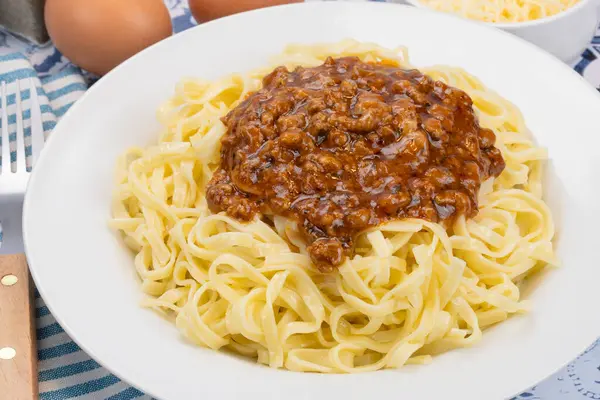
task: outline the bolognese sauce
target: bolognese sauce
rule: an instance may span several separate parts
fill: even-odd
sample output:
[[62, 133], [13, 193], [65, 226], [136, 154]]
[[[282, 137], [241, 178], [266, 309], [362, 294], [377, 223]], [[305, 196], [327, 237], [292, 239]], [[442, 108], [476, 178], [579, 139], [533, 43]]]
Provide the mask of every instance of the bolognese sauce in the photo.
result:
[[281, 215], [295, 220], [309, 245], [307, 249], [312, 260], [321, 271], [328, 271], [341, 264], [352, 251], [354, 236], [363, 230], [394, 219], [417, 218], [448, 224], [458, 215], [474, 216], [478, 211], [477, 196], [482, 181], [501, 173], [505, 165], [500, 151], [494, 146], [496, 137], [492, 131], [479, 126], [470, 98], [465, 92], [434, 80], [414, 69], [404, 69], [390, 63], [380, 64], [366, 63], [354, 57], [327, 58], [323, 65], [309, 68], [298, 67], [292, 71], [280, 66], [263, 79], [263, 88], [251, 94], [223, 118], [227, 131], [222, 140], [221, 164], [207, 187], [207, 200], [212, 211], [225, 211], [234, 218], [248, 221], [256, 215]]

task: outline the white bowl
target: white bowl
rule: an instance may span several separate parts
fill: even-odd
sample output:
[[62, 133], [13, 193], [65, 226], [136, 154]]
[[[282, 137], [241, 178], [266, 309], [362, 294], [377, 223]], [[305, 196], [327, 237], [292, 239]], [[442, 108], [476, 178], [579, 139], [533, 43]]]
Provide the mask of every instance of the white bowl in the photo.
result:
[[[600, 334], [598, 238], [600, 223], [600, 187], [596, 184], [599, 174], [597, 112], [600, 108], [600, 97], [590, 85], [564, 64], [533, 46], [505, 32], [446, 15], [393, 4], [324, 2], [289, 5], [245, 13], [204, 24], [166, 40], [133, 57], [97, 82], [65, 115], [52, 134], [33, 173], [24, 204], [24, 238], [31, 271], [40, 292], [56, 319], [82, 348], [112, 372], [156, 398], [165, 400], [209, 398], [255, 400], [382, 399], [500, 399], [509, 397], [547, 377], [582, 352]], [[154, 114], [158, 106], [173, 93], [174, 86], [182, 77], [195, 76], [211, 79], [235, 71], [248, 70], [261, 65], [290, 42], [330, 42], [349, 37], [390, 47], [407, 44], [414, 66], [445, 64], [463, 67], [519, 106], [538, 143], [548, 148], [551, 160], [546, 188], [558, 230], [557, 250], [565, 266], [548, 271], [527, 297], [531, 300], [532, 313], [513, 317], [486, 332], [478, 345], [440, 355], [429, 365], [351, 375], [324, 375], [274, 370], [219, 352], [200, 348], [184, 340], [172, 324], [138, 305], [142, 292], [134, 270], [132, 255], [108, 227], [115, 161], [128, 147], [156, 142], [158, 125]]]
[[[480, 22], [506, 31], [516, 35], [536, 45], [552, 54], [561, 60], [568, 63], [575, 61], [589, 44], [596, 31], [600, 19], [599, 8], [600, 0], [580, 0], [577, 4], [561, 13], [545, 18], [526, 22], [508, 23], [494, 23]], [[418, 7], [429, 8], [418, 0], [401, 0], [398, 2], [412, 5]]]

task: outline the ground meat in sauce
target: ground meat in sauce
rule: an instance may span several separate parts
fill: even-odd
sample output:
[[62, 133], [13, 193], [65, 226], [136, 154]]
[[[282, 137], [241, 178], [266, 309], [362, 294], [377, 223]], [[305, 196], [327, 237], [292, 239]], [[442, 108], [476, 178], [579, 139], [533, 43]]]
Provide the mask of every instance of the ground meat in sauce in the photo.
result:
[[280, 66], [263, 79], [263, 89], [251, 94], [222, 120], [228, 128], [222, 140], [221, 164], [208, 186], [207, 198], [212, 211], [224, 210], [235, 219], [248, 220], [258, 213], [265, 215], [283, 215], [297, 221], [308, 242], [308, 251], [314, 263], [324, 272], [341, 264], [351, 252], [355, 235], [366, 228], [394, 219], [411, 217], [449, 224], [457, 215], [474, 216], [478, 210], [477, 195], [481, 182], [502, 172], [505, 165], [492, 131], [479, 126], [470, 97], [462, 91], [430, 78], [415, 70], [406, 70], [394, 65], [365, 63], [354, 57], [335, 58], [328, 58], [323, 65], [310, 68], [299, 67], [291, 72]]

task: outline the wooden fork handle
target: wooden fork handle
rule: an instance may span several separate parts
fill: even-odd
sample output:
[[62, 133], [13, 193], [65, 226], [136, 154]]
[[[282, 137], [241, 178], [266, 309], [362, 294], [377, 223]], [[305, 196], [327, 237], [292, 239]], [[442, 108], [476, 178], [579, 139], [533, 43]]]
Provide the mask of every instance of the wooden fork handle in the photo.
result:
[[0, 397], [13, 400], [32, 400], [38, 398], [36, 338], [34, 333], [33, 302], [33, 287], [29, 275], [26, 259], [24, 254], [0, 256]]

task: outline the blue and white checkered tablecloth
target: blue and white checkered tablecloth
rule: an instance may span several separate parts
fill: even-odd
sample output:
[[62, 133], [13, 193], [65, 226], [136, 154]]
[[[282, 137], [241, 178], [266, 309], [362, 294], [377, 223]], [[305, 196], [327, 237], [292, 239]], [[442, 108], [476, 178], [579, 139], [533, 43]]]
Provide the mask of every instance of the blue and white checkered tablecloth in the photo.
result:
[[[76, 345], [57, 323], [37, 293], [35, 301], [38, 348], [40, 400], [93, 399], [125, 400], [130, 399], [151, 399], [147, 395], [121, 381], [93, 360]], [[87, 88], [93, 83], [95, 78], [74, 66], [51, 45], [36, 46], [19, 39], [0, 29], [0, 80], [11, 81], [18, 77], [37, 77], [36, 84], [41, 103], [45, 130], [50, 131], [57, 121]], [[600, 340], [570, 364], [551, 377], [520, 394], [512, 400], [528, 399], [559, 400], [600, 399]], [[573, 67], [600, 91], [600, 30], [598, 34]], [[175, 33], [196, 25], [187, 6], [187, 0], [164, 0], [171, 11]]]

